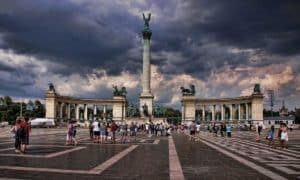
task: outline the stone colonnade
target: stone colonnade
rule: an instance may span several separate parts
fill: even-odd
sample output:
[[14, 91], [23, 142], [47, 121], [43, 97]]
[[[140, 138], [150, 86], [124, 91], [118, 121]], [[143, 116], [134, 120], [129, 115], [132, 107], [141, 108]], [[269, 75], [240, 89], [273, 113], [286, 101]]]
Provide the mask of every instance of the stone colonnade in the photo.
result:
[[[113, 99], [83, 99], [57, 95], [54, 91], [48, 91], [46, 97], [46, 118], [61, 119], [65, 118], [66, 119], [80, 120], [80, 106], [83, 106], [83, 121], [92, 120], [88, 116], [88, 106], [93, 106], [93, 118], [97, 115], [98, 106], [103, 106], [102, 114], [105, 121], [106, 119], [107, 111], [107, 107], [110, 106], [112, 107], [112, 119], [118, 121], [123, 121], [126, 116], [126, 110], [127, 102], [125, 96], [114, 96]], [[75, 117], [71, 117], [71, 107], [75, 108]]]
[[263, 121], [263, 94], [253, 94], [250, 96], [245, 96], [234, 98], [207, 99], [196, 99], [195, 96], [183, 96], [182, 101], [182, 123], [189, 123], [193, 121], [199, 121], [203, 123], [207, 122], [230, 121], [228, 122], [237, 121], [249, 121], [247, 120], [256, 121]]

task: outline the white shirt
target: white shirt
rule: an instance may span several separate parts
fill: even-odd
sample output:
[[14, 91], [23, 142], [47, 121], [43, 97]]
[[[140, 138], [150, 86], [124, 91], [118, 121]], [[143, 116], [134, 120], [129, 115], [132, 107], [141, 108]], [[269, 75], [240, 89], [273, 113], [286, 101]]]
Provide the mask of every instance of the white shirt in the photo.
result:
[[97, 131], [96, 132], [100, 131], [99, 126], [99, 122], [95, 121], [95, 123], [94, 121], [92, 125], [93, 127], [93, 131]]

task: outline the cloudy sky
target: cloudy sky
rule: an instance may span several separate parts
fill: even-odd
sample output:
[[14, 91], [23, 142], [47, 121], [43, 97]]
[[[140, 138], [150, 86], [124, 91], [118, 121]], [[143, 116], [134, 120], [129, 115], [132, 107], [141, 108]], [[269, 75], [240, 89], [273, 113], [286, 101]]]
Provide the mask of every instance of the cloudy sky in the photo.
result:
[[262, 91], [266, 93], [268, 89], [274, 89], [278, 107], [284, 99], [288, 108], [300, 107], [300, 1], [278, 0], [157, 0], [150, 1], [140, 0], [0, 0], [0, 96], [7, 95], [24, 100], [31, 98], [44, 99], [48, 81], [53, 82], [59, 94], [90, 98], [112, 98], [112, 85], [127, 86], [129, 101], [137, 103], [140, 91], [140, 78], [142, 66], [142, 40], [141, 31], [143, 27], [142, 12], [152, 12], [150, 24], [153, 34], [151, 43], [152, 83], [152, 89], [155, 96], [155, 103], [179, 108], [181, 97], [179, 87], [191, 84], [196, 84], [197, 98], [208, 98], [231, 97], [251, 94], [254, 83], [261, 83]]

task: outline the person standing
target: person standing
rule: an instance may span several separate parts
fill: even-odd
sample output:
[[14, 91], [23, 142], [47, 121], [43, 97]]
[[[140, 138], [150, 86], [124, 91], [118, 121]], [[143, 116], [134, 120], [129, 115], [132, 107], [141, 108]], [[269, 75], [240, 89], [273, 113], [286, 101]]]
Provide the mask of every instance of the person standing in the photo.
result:
[[21, 126], [21, 121], [18, 117], [17, 119], [14, 126], [11, 128], [11, 132], [15, 134], [14, 136], [15, 140], [15, 145], [14, 143], [15, 148], [15, 152], [17, 153], [21, 152], [21, 140], [20, 133], [21, 135], [20, 131], [21, 132], [20, 124]]
[[190, 141], [194, 141], [195, 139], [195, 135], [196, 127], [194, 122], [192, 122], [192, 124], [190, 126]]
[[224, 125], [226, 129], [227, 137], [231, 138], [231, 132], [232, 134], [231, 125], [229, 124], [226, 126]]
[[116, 137], [116, 132], [119, 127], [118, 126], [115, 122], [116, 121], [112, 121], [110, 128], [112, 133], [112, 143], [115, 144], [116, 142], [116, 138], [115, 135]]
[[281, 146], [282, 150], [283, 148], [288, 149], [287, 143], [288, 141], [288, 129], [286, 124], [284, 122], [282, 125], [282, 130], [280, 139], [281, 141]]
[[268, 146], [271, 147], [275, 148], [274, 139], [275, 133], [275, 129], [273, 124], [268, 132], [266, 139], [268, 140]]
[[99, 143], [100, 141], [100, 137], [99, 139], [100, 135], [100, 123], [96, 120], [95, 120], [92, 125], [94, 137], [94, 143]]
[[28, 123], [29, 119], [30, 118], [26, 117], [25, 118], [21, 123], [20, 128], [21, 126], [21, 152], [24, 153], [25, 153], [26, 149], [28, 148], [29, 142], [29, 136], [31, 129], [31, 125]]
[[106, 137], [107, 127], [105, 123], [101, 123], [100, 128], [100, 143], [103, 144], [105, 143]]
[[196, 124], [196, 131], [198, 135], [200, 132], [200, 130], [201, 126], [199, 122]]

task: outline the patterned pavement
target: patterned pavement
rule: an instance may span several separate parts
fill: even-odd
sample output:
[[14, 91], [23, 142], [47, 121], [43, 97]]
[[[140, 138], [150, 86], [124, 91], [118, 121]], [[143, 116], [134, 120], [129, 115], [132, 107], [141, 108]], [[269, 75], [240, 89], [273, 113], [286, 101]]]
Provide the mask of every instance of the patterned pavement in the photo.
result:
[[[278, 147], [276, 149], [270, 148], [267, 144], [267, 140], [263, 138], [266, 136], [266, 131], [262, 134], [259, 142], [255, 141], [256, 136], [254, 132], [243, 131], [233, 132], [233, 137], [231, 138], [216, 136], [212, 133], [202, 132], [197, 136], [197, 140], [199, 140], [207, 142], [223, 149], [248, 160], [253, 163], [258, 165], [263, 168], [272, 172], [273, 172], [279, 176], [289, 179], [300, 179], [300, 148], [299, 150], [300, 142], [300, 130], [294, 130], [293, 132], [289, 132], [289, 149], [282, 149]], [[275, 146], [279, 144], [277, 138], [275, 141]]]
[[77, 137], [79, 143], [77, 146], [65, 145], [66, 129], [33, 129], [33, 133], [30, 140], [30, 148], [26, 154], [19, 154], [14, 152], [13, 143], [13, 138], [2, 131], [0, 138], [0, 178], [25, 179], [114, 179], [169, 179], [173, 180], [192, 179], [252, 179], [300, 179], [300, 131], [298, 130], [289, 133], [289, 149], [272, 149], [267, 146], [263, 134], [260, 142], [255, 141], [255, 133], [246, 131], [234, 131], [231, 138], [219, 137], [215, 137], [212, 133], [202, 132], [196, 136], [196, 142], [189, 141], [189, 137], [183, 134], [174, 133], [171, 137], [150, 137], [140, 132], [136, 138], [129, 138], [125, 145], [119, 142], [120, 137], [117, 135], [117, 144], [99, 144], [91, 142], [87, 129], [79, 129]]

